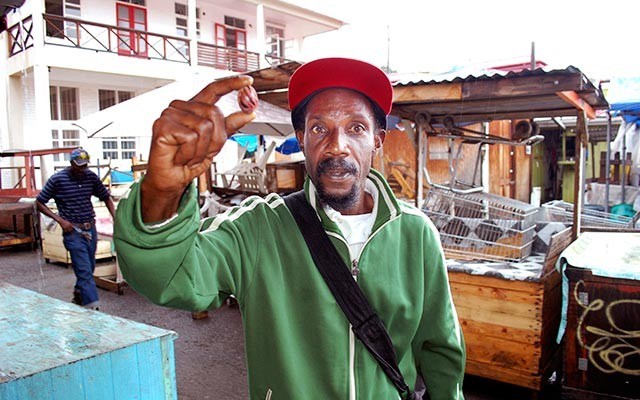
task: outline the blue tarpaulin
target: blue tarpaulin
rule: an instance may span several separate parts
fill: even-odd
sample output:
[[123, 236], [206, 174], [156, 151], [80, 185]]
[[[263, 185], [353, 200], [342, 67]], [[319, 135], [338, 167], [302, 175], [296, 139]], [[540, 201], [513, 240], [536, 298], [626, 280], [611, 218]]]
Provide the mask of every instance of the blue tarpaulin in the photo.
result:
[[640, 102], [636, 102], [634, 103], [615, 103], [610, 105], [610, 109], [614, 112], [613, 116], [621, 116], [627, 124], [634, 123], [640, 127]]
[[246, 148], [248, 153], [252, 153], [256, 151], [258, 146], [258, 135], [234, 135], [228, 139], [235, 141], [241, 146]]
[[296, 137], [294, 135], [293, 137], [286, 139], [281, 145], [276, 147], [276, 150], [281, 153], [286, 155], [294, 153], [299, 152], [301, 151], [300, 147]]

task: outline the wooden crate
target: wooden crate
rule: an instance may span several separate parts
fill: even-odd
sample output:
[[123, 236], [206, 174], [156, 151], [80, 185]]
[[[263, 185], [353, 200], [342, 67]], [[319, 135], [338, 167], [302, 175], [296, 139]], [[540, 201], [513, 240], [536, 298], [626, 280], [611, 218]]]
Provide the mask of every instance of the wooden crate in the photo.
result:
[[90, 310], [24, 289], [0, 282], [0, 365], [0, 399], [7, 400], [61, 400], [82, 399], [109, 400], [126, 399], [177, 399], [173, 343], [176, 333]]
[[640, 281], [627, 279], [602, 277], [593, 275], [590, 270], [568, 266], [565, 273], [569, 281], [567, 324], [565, 335], [565, 378], [563, 394], [568, 399], [640, 399]]
[[[54, 224], [50, 229], [43, 228], [42, 235], [42, 250], [43, 256], [46, 262], [50, 262], [50, 261], [63, 263], [67, 265], [71, 265], [71, 258], [69, 253], [63, 245], [62, 230], [58, 224]], [[112, 241], [108, 239], [101, 239], [99, 238], [97, 243], [96, 254], [96, 260], [107, 259], [113, 258], [114, 254], [112, 252]]]
[[[47, 217], [43, 216], [43, 220], [41, 224], [42, 228], [42, 249], [43, 257], [46, 262], [57, 262], [65, 264], [68, 266], [72, 264], [70, 255], [64, 246], [62, 236], [63, 232], [59, 225]], [[96, 260], [101, 260], [112, 259], [114, 255], [111, 237], [103, 237], [99, 233], [95, 256]], [[94, 204], [94, 210], [97, 218], [111, 217], [104, 203]], [[57, 212], [55, 205], [51, 202], [48, 206], [55, 212]]]
[[94, 277], [97, 287], [114, 292], [120, 295], [124, 295], [124, 290], [127, 286], [127, 285], [123, 277], [116, 258], [111, 262], [97, 264], [94, 273]]
[[266, 165], [266, 176], [267, 188], [269, 192], [282, 193], [288, 193], [297, 191], [302, 189], [306, 173], [305, 165], [303, 161], [289, 162], [284, 161], [280, 162], [272, 163]]
[[554, 268], [558, 255], [570, 243], [570, 229], [554, 235], [547, 253], [540, 280], [534, 281], [523, 281], [507, 280], [491, 276], [475, 275], [463, 272], [448, 271], [454, 301], [463, 331], [467, 349], [466, 373], [535, 390], [541, 390], [546, 380], [559, 366], [559, 348], [555, 340], [560, 319], [561, 291], [561, 276]]

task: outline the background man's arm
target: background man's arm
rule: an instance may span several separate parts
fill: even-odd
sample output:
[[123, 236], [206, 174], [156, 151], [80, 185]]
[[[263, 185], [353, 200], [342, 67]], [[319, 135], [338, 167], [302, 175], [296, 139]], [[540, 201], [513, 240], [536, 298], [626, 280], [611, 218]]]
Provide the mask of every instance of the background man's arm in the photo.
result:
[[46, 215], [51, 218], [55, 221], [60, 225], [64, 232], [69, 232], [73, 229], [73, 225], [68, 221], [61, 217], [46, 206], [45, 204], [38, 200], [36, 200], [37, 207], [40, 212]]
[[112, 199], [110, 195], [108, 198], [104, 200], [104, 202], [113, 220], [114, 218], [115, 220], [115, 214], [116, 212], [114, 204]]

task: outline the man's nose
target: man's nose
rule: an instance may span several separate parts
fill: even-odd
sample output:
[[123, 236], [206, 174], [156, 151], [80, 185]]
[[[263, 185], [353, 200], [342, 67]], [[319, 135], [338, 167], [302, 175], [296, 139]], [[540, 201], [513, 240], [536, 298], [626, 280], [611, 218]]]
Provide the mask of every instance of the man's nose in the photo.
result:
[[347, 142], [347, 136], [342, 128], [334, 128], [328, 138], [329, 142], [327, 148], [327, 153], [334, 155], [344, 155], [349, 153]]

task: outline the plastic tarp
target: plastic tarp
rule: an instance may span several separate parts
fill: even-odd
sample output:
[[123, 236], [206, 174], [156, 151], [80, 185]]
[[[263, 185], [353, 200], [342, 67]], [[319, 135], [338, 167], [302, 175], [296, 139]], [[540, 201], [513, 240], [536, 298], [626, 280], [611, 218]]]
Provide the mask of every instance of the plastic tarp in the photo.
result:
[[612, 152], [622, 152], [624, 146], [626, 152], [631, 152], [632, 165], [630, 171], [630, 178], [632, 186], [638, 186], [640, 179], [640, 77], [625, 77], [612, 79], [606, 94], [607, 99], [610, 104], [610, 108], [613, 112], [612, 115], [622, 117], [623, 121], [619, 128], [618, 132], [614, 141], [609, 145]]
[[246, 148], [247, 153], [252, 153], [256, 151], [258, 146], [258, 135], [234, 135], [228, 139], [234, 141], [240, 145]]
[[294, 153], [300, 152], [301, 150], [298, 142], [296, 137], [294, 135], [293, 137], [286, 139], [283, 143], [276, 147], [276, 150], [281, 153], [287, 155]]

